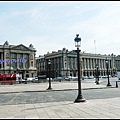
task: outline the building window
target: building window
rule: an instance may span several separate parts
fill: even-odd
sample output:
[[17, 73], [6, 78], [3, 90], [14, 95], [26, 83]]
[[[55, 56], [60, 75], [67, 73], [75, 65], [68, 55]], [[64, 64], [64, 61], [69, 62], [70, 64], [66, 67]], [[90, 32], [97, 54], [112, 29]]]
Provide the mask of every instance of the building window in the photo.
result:
[[23, 63], [21, 61], [19, 64], [19, 68], [23, 68]]
[[33, 55], [30, 55], [30, 59], [33, 60]]
[[22, 58], [22, 54], [18, 54], [18, 58]]
[[33, 61], [31, 61], [31, 65], [33, 68]]
[[25, 68], [29, 68], [29, 63], [27, 61], [25, 64]]
[[12, 55], [12, 59], [16, 59], [17, 57], [17, 55], [13, 53]]
[[65, 64], [65, 69], [66, 67], [66, 62]]
[[28, 54], [24, 54], [24, 58], [27, 59], [29, 58], [29, 55]]
[[12, 62], [12, 66], [15, 70], [17, 67], [17, 62]]

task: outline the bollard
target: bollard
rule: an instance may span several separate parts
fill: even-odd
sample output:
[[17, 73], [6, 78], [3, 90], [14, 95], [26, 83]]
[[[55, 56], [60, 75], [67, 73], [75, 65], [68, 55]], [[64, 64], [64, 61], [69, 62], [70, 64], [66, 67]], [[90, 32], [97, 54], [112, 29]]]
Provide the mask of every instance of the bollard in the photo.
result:
[[118, 88], [118, 84], [116, 80], [116, 88]]

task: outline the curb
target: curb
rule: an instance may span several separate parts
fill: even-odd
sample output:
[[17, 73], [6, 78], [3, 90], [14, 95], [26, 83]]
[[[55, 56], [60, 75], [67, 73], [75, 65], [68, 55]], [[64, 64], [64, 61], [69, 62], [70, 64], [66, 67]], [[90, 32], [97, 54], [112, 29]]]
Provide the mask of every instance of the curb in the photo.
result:
[[[15, 93], [19, 93], [32, 92], [46, 92], [59, 91], [66, 91], [75, 90], [79, 90], [77, 89], [64, 89], [60, 90], [59, 88], [59, 90], [55, 89], [57, 90], [51, 89], [53, 90], [41, 90], [37, 91], [39, 90], [33, 91], [25, 91], [11, 92], [0, 92], [0, 94], [6, 94]], [[111, 86], [109, 87], [105, 87], [91, 88], [83, 88], [82, 90], [96, 89], [104, 89], [113, 88], [117, 88], [115, 87]]]

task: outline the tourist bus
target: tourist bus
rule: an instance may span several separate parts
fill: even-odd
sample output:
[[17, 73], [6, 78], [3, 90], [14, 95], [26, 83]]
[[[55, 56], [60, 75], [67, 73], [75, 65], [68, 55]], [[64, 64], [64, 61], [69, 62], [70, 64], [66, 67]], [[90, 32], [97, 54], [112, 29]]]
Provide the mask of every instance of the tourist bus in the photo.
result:
[[0, 83], [3, 84], [11, 84], [16, 83], [16, 82], [21, 80], [21, 78], [19, 74], [9, 74], [3, 73], [5, 74], [0, 74]]

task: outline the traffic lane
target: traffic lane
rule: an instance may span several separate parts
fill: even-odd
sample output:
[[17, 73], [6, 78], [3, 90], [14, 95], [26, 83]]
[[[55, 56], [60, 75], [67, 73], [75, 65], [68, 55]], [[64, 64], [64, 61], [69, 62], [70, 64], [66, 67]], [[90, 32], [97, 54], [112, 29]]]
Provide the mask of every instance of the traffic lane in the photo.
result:
[[[17, 93], [1, 94], [0, 95], [0, 105], [11, 104], [11, 105], [18, 104], [24, 104], [37, 103], [54, 102], [69, 101], [73, 101], [77, 98], [78, 92], [78, 90], [69, 90], [67, 91], [59, 91], [43, 92], [33, 92]], [[107, 88], [103, 89], [96, 89], [82, 90], [82, 94], [83, 98], [87, 99], [85, 100], [94, 99], [104, 99], [109, 98], [120, 97], [119, 90], [120, 92], [120, 88]]]

